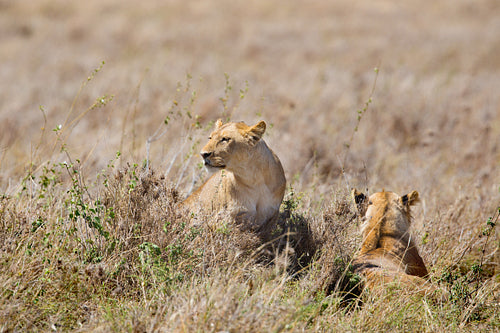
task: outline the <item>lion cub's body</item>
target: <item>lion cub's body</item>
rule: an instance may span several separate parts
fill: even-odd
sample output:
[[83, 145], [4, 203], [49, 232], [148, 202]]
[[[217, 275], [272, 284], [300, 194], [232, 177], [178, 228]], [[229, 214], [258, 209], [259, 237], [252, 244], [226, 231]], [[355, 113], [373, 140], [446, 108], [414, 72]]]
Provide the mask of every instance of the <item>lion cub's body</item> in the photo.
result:
[[253, 126], [248, 126], [242, 122], [222, 124], [219, 120], [216, 124], [216, 130], [212, 133], [208, 142], [201, 151], [206, 167], [216, 172], [199, 188], [188, 197], [182, 204], [192, 211], [215, 212], [225, 211], [235, 220], [255, 229], [261, 229], [268, 226], [277, 217], [284, 194], [286, 183], [284, 172], [281, 163], [278, 158], [261, 138], [265, 131], [266, 124], [262, 121]]
[[418, 192], [414, 191], [401, 197], [395, 193], [382, 191], [374, 194], [368, 198], [363, 194], [353, 190], [353, 196], [358, 206], [359, 211], [363, 215], [365, 220], [361, 227], [361, 231], [363, 239], [360, 251], [353, 263], [355, 271], [365, 277], [366, 284], [369, 289], [394, 281], [407, 285], [422, 286], [427, 282], [423, 279], [429, 274], [427, 270], [409, 230], [411, 221], [410, 206], [418, 201]]

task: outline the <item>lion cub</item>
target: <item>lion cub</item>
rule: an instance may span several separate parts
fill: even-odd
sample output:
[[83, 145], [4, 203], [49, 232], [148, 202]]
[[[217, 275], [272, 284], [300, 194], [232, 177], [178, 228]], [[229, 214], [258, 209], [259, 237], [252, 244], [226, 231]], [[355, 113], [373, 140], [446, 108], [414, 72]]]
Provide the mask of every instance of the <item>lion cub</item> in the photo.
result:
[[188, 197], [182, 204], [192, 211], [215, 212], [227, 212], [235, 221], [255, 230], [262, 230], [270, 226], [278, 215], [286, 186], [286, 180], [280, 160], [267, 145], [262, 137], [266, 129], [265, 121], [261, 121], [251, 127], [242, 122], [230, 122], [225, 124], [219, 119], [215, 125], [215, 129], [211, 134], [208, 142], [203, 148], [200, 153], [208, 170], [215, 172], [205, 183]]
[[410, 206], [418, 202], [419, 196], [417, 191], [401, 196], [395, 193], [383, 191], [373, 194], [368, 198], [353, 188], [352, 195], [357, 205], [360, 215], [364, 216], [364, 221], [361, 226], [362, 240], [361, 249], [353, 262], [354, 270], [365, 278], [366, 285], [369, 290], [394, 281], [408, 287], [415, 287], [424, 292], [432, 290], [424, 279], [429, 274], [409, 231], [411, 222]]

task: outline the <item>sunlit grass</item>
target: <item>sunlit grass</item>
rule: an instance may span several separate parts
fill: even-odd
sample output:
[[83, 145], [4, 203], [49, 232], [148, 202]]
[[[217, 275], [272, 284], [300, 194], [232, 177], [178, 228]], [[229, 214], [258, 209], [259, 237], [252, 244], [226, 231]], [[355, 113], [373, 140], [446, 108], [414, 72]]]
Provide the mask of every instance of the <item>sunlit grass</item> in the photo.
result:
[[[271, 332], [294, 331], [326, 332], [349, 331], [499, 331], [499, 263], [500, 141], [498, 28], [494, 1], [480, 0], [473, 8], [468, 1], [443, 0], [424, 6], [419, 1], [393, 2], [313, 1], [304, 6], [288, 1], [221, 2], [216, 7], [206, 2], [171, 1], [157, 6], [151, 2], [107, 1], [70, 2], [66, 1], [1, 2], [0, 88], [0, 331], [96, 331]], [[278, 225], [266, 240], [238, 229], [222, 216], [184, 216], [176, 204], [207, 178], [198, 154], [217, 118], [254, 123], [262, 118], [269, 126], [264, 139], [282, 161], [289, 182]], [[363, 290], [360, 277], [352, 273], [350, 263], [360, 244], [359, 222], [348, 193], [353, 186], [372, 193], [384, 189], [404, 193], [415, 188], [421, 195], [422, 203], [415, 207], [412, 232], [431, 274], [430, 282], [450, 292], [447, 300], [425, 298], [392, 284], [382, 295]]]
[[[388, 288], [386, 295], [370, 295], [369, 291], [362, 291], [362, 279], [351, 271], [350, 264], [359, 243], [357, 217], [345, 189], [331, 192], [318, 202], [307, 185], [299, 193], [291, 186], [284, 200], [279, 224], [266, 240], [232, 225], [231, 221], [211, 216], [186, 217], [176, 208], [183, 195], [178, 190], [179, 185], [189, 186], [191, 176], [184, 171], [190, 166], [199, 140], [193, 138], [206, 132], [191, 111], [194, 95], [188, 83], [176, 100], [165, 121], [147, 143], [152, 144], [161, 137], [163, 129], [176, 123], [192, 122], [190, 146], [173, 155], [170, 165], [178, 165], [164, 175], [148, 162], [119, 167], [123, 154], [119, 151], [95, 177], [86, 173], [79, 158], [73, 157], [63, 138], [71, 137], [71, 129], [62, 135], [63, 127], [56, 127], [52, 133], [55, 144], [66, 159], [57, 163], [49, 160], [35, 169], [30, 168], [14, 192], [2, 195], [0, 203], [2, 251], [0, 259], [2, 292], [0, 302], [3, 314], [0, 320], [1, 330], [128, 330], [151, 331], [159, 330], [190, 331], [295, 331], [366, 330], [433, 331], [447, 328], [462, 329], [493, 329], [498, 326], [498, 281], [490, 252], [494, 245], [499, 212], [495, 212], [472, 237], [482, 236], [484, 240], [466, 249], [459, 260], [450, 263], [446, 257], [437, 261], [431, 280], [451, 292], [447, 300], [428, 299], [397, 288]], [[357, 113], [356, 132], [364, 113]], [[186, 108], [177, 100], [188, 101]]]

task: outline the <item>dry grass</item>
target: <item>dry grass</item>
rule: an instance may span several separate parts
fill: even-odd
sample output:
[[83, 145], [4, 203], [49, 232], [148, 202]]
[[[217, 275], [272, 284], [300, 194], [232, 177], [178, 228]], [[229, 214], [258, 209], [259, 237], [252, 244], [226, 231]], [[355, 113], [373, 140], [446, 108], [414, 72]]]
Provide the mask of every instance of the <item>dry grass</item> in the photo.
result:
[[[0, 0], [0, 241], [0, 332], [21, 331], [347, 331], [496, 331], [500, 325], [500, 239], [497, 225], [500, 205], [500, 57], [500, 6], [493, 0], [475, 2], [442, 0], [423, 6], [419, 1], [394, 2], [310, 1], [305, 5], [299, 2], [171, 1], [37, 1], [27, 2]], [[265, 139], [282, 160], [290, 188], [283, 204], [280, 223], [265, 240], [239, 229], [222, 218], [182, 216], [175, 205], [206, 177], [197, 154], [215, 120], [220, 116], [251, 123], [263, 118], [270, 124]], [[415, 208], [413, 231], [434, 283], [451, 292], [448, 301], [426, 299], [394, 287], [377, 296], [360, 291], [359, 278], [351, 273], [348, 266], [359, 245], [358, 222], [348, 195], [350, 186], [374, 192], [383, 188], [401, 193], [418, 190], [423, 202]], [[369, 101], [375, 79], [374, 66], [379, 68], [376, 85]]]

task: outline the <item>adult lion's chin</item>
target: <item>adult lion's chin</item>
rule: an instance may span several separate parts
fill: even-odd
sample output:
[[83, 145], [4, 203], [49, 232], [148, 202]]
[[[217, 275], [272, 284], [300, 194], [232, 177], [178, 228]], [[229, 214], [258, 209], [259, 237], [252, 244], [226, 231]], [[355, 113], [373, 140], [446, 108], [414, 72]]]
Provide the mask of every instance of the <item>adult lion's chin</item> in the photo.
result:
[[205, 167], [210, 174], [212, 174], [220, 170], [225, 168], [227, 166], [223, 165], [219, 166], [210, 164], [210, 163], [205, 162]]

